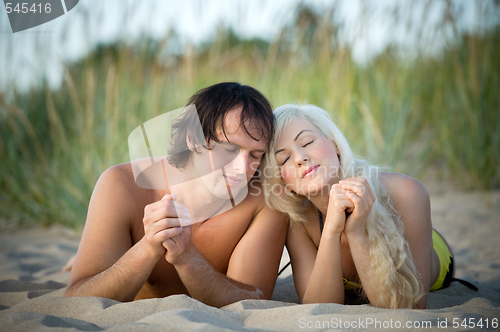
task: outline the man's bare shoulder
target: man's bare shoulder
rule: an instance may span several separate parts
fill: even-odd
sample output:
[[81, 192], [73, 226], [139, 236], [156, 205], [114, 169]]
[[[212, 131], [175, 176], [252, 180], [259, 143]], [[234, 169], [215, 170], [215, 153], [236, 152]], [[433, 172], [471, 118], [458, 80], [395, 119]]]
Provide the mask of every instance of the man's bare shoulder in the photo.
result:
[[[262, 186], [262, 184], [259, 178], [253, 178], [249, 183], [249, 188], [247, 197], [249, 201], [249, 203], [252, 207], [254, 212], [253, 217], [258, 219], [268, 226], [270, 221], [275, 222], [279, 225], [284, 224], [288, 225], [288, 217], [283, 213], [279, 211], [268, 206], [265, 201], [265, 195]], [[286, 225], [285, 229], [288, 227]]]
[[102, 173], [101, 178], [104, 177], [106, 181], [120, 182], [122, 186], [127, 188], [131, 190], [135, 190], [132, 185], [135, 185], [135, 183], [131, 165], [132, 164], [129, 162], [118, 164], [112, 166], [107, 169]]
[[110, 208], [121, 210], [132, 218], [143, 214], [144, 206], [152, 202], [156, 196], [154, 191], [141, 188], [136, 184], [130, 162], [119, 164], [110, 167], [102, 173], [95, 187], [92, 199], [97, 199], [99, 204], [105, 203]]
[[259, 178], [252, 178], [248, 184], [248, 192], [247, 196], [245, 200], [247, 204], [252, 205], [255, 209], [255, 215], [260, 211], [265, 207], [266, 207], [265, 198], [261, 182]]

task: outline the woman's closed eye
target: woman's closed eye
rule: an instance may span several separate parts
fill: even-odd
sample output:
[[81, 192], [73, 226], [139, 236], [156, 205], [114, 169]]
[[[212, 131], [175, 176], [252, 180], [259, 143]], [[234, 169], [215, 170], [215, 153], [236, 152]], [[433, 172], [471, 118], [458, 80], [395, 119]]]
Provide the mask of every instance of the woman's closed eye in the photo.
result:
[[289, 157], [288, 157], [280, 163], [280, 166], [283, 166], [286, 162], [287, 161], [291, 158]]
[[309, 142], [302, 146], [305, 147], [309, 145], [315, 141], [313, 140]]
[[[289, 156], [280, 163], [280, 166], [283, 166], [290, 158], [290, 156]], [[312, 140], [308, 142], [302, 146], [303, 148], [309, 145], [315, 141], [313, 140]]]

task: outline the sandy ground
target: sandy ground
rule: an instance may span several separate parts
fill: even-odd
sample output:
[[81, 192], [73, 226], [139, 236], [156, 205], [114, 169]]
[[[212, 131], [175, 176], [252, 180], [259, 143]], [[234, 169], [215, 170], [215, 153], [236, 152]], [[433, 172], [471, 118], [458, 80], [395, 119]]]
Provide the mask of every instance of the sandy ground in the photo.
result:
[[[368, 305], [354, 306], [331, 304], [298, 305], [289, 267], [278, 280], [272, 301], [243, 301], [218, 309], [203, 304], [186, 296], [173, 296], [166, 298], [123, 303], [101, 298], [63, 298], [62, 294], [70, 273], [60, 271], [68, 259], [77, 251], [80, 233], [60, 227], [46, 229], [36, 228], [0, 233], [0, 331], [51, 330], [78, 330], [83, 331], [120, 330], [162, 331], [180, 330], [295, 331], [346, 328], [346, 322], [357, 322], [354, 329], [371, 330], [380, 328], [376, 324], [393, 324], [394, 329], [416, 330], [429, 322], [433, 326], [425, 330], [442, 330], [446, 324], [448, 329], [455, 331], [468, 330], [481, 319], [482, 329], [499, 331], [500, 303], [500, 191], [484, 193], [466, 193], [434, 188], [430, 190], [434, 228], [442, 233], [451, 245], [456, 255], [456, 276], [467, 280], [479, 286], [479, 291], [475, 292], [456, 282], [450, 288], [430, 293], [427, 310], [393, 310], [379, 309]], [[289, 260], [285, 251], [282, 261], [283, 265]], [[411, 324], [414, 328], [407, 328], [404, 324]], [[396, 321], [403, 325], [398, 329]]]

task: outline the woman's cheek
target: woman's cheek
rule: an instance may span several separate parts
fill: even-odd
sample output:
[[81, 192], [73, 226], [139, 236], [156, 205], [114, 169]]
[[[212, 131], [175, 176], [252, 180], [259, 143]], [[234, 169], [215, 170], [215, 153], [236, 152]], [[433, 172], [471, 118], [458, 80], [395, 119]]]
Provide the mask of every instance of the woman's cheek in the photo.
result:
[[285, 185], [293, 185], [293, 170], [285, 168], [282, 168], [281, 171], [281, 177]]
[[330, 156], [337, 153], [336, 152], [335, 148], [333, 145], [328, 139], [324, 139], [320, 141], [317, 147], [316, 151], [319, 156]]

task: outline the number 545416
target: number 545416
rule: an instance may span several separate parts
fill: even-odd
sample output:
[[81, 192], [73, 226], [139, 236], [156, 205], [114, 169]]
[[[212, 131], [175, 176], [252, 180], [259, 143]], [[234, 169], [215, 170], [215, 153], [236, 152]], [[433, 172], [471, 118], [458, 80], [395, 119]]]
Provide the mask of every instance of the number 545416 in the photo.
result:
[[13, 3], [5, 3], [5, 8], [8, 14], [12, 13], [13, 12], [22, 13], [26, 13], [30, 12], [35, 13], [42, 13], [42, 8], [46, 14], [51, 12], [51, 5], [50, 3], [46, 3], [43, 7], [41, 3], [36, 4], [35, 2], [30, 8], [28, 8], [29, 4], [27, 3], [17, 3], [15, 7], [12, 7]]

